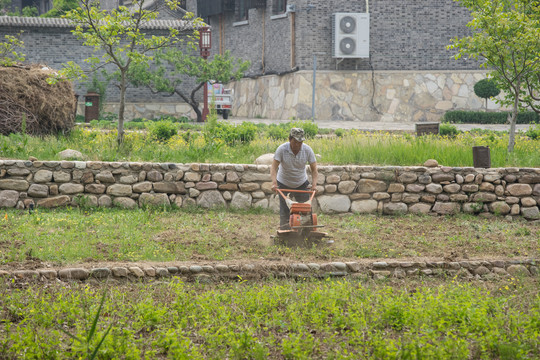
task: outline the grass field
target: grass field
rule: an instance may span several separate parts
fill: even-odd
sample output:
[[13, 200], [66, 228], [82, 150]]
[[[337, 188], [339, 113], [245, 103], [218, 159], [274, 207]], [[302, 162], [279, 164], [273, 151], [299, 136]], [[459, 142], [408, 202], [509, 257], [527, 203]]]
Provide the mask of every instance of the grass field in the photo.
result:
[[[140, 161], [190, 163], [194, 162], [225, 163], [253, 163], [256, 158], [267, 153], [273, 153], [280, 144], [286, 141], [287, 131], [282, 131], [277, 135], [259, 130], [253, 125], [251, 137], [245, 140], [231, 140], [228, 133], [224, 130], [220, 132], [204, 126], [199, 130], [180, 131], [170, 138], [159, 140], [149, 132], [130, 132], [126, 134], [124, 145], [117, 147], [115, 130], [103, 131], [94, 129], [78, 128], [65, 136], [34, 137], [18, 134], [0, 137], [0, 156], [5, 158], [20, 159], [27, 159], [32, 156], [42, 160], [59, 160], [58, 153], [68, 148], [80, 151], [88, 160], [105, 161]], [[328, 135], [316, 138], [309, 138], [305, 141], [320, 155], [319, 163], [341, 165], [345, 164], [366, 165], [422, 165], [427, 159], [434, 158], [442, 165], [464, 167], [473, 165], [472, 146], [489, 146], [492, 167], [538, 167], [540, 163], [540, 138], [533, 139], [520, 132], [516, 137], [516, 145], [513, 153], [507, 154], [508, 133], [503, 132], [477, 131], [462, 133], [452, 137], [442, 136], [415, 136], [410, 134], [370, 133], [349, 130], [337, 132], [342, 136]], [[234, 132], [234, 126], [230, 125], [227, 131]]]
[[[97, 354], [99, 359], [391, 359], [529, 359], [540, 357], [540, 299], [538, 295], [538, 279], [511, 279], [494, 282], [462, 283], [456, 280], [443, 282], [433, 279], [383, 282], [370, 280], [312, 281], [271, 281], [263, 283], [187, 284], [179, 281], [117, 285], [90, 286], [78, 283], [21, 288], [0, 287], [0, 358], [5, 359], [33, 358], [40, 359], [62, 359], [89, 358], [110, 328]], [[106, 297], [98, 320], [96, 316], [102, 296]]]
[[326, 226], [321, 229], [333, 237], [334, 245], [327, 247], [316, 247], [309, 249], [275, 246], [270, 236], [275, 234], [279, 216], [268, 211], [258, 210], [244, 211], [189, 209], [140, 209], [136, 210], [64, 208], [53, 210], [40, 209], [32, 213], [10, 210], [0, 212], [0, 269], [20, 266], [26, 262], [39, 264], [43, 262], [60, 265], [85, 262], [138, 261], [182, 262], [248, 261], [253, 258], [280, 261], [314, 261], [399, 258], [509, 258], [540, 257], [540, 224], [521, 220], [507, 221], [502, 218], [486, 219], [468, 215], [441, 217], [412, 215], [388, 216], [348, 214], [344, 215], [319, 215], [319, 223]]

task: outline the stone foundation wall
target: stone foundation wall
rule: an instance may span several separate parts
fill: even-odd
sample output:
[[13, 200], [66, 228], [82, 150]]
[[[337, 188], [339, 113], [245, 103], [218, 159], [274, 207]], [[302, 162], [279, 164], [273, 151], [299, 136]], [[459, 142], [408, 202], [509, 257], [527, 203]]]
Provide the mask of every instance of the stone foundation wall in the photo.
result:
[[[316, 75], [315, 119], [397, 122], [408, 122], [439, 121], [446, 111], [453, 110], [479, 111], [485, 108], [485, 101], [474, 94], [474, 86], [478, 81], [487, 77], [486, 72], [478, 71], [434, 71], [333, 71], [318, 71]], [[235, 92], [235, 99], [232, 115], [242, 117], [261, 117], [271, 119], [312, 119], [312, 103], [313, 71], [300, 71], [295, 73], [280, 76], [274, 75], [261, 77], [254, 79], [241, 79], [231, 85]], [[491, 110], [500, 110], [500, 106], [490, 99], [487, 106]]]
[[[54, 207], [83, 203], [95, 206], [116, 206], [131, 208], [147, 205], [164, 205], [213, 207], [218, 206], [238, 208], [262, 207], [277, 211], [279, 207], [278, 197], [271, 191], [270, 170], [269, 165], [223, 164], [197, 164], [59, 161], [0, 160], [0, 207], [24, 209], [34, 205], [40, 207]], [[463, 168], [438, 166], [435, 161], [427, 161], [425, 166], [404, 167], [392, 166], [381, 167], [371, 166], [320, 166], [316, 200], [313, 205], [315, 211], [325, 213], [378, 213], [385, 214], [416, 213], [445, 215], [463, 212], [489, 216], [493, 215], [520, 216], [530, 220], [540, 219], [540, 168], [497, 168], [491, 169]]]

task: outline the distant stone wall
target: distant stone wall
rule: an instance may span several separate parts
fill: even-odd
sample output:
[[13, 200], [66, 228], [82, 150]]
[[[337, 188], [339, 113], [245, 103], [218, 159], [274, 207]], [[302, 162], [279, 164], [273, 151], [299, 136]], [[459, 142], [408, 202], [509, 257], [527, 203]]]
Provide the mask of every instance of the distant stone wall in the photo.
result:
[[[223, 164], [198, 164], [59, 161], [0, 160], [0, 207], [24, 209], [33, 204], [39, 207], [52, 207], [72, 205], [82, 202], [93, 206], [134, 208], [146, 205], [164, 205], [213, 207], [218, 206], [238, 208], [262, 207], [277, 211], [279, 207], [278, 197], [271, 190], [269, 165]], [[442, 167], [352, 166], [320, 166], [320, 174], [317, 186], [318, 193], [314, 206], [315, 211], [325, 213], [376, 213], [385, 214], [416, 213], [445, 215], [463, 212], [489, 216], [493, 215], [520, 216], [530, 220], [540, 220], [540, 168], [503, 168], [487, 169]]]
[[[474, 86], [478, 81], [487, 77], [487, 73], [480, 71], [375, 71], [318, 71], [316, 75], [315, 119], [397, 122], [426, 122], [439, 121], [446, 111], [453, 110], [479, 111], [485, 108], [485, 101], [474, 94]], [[279, 76], [275, 75], [260, 77], [256, 79], [242, 79], [232, 84], [236, 95], [232, 114], [241, 117], [259, 117], [271, 119], [310, 119], [312, 115], [313, 71], [301, 71], [295, 73]], [[487, 107], [491, 110], [501, 110], [499, 105], [490, 99]]]

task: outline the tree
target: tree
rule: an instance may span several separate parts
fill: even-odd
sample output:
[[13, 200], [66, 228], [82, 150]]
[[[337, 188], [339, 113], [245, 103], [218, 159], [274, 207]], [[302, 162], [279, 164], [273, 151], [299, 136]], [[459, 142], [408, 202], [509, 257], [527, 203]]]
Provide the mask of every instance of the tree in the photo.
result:
[[[128, 73], [133, 66], [145, 64], [152, 60], [153, 52], [168, 47], [175, 46], [182, 42], [179, 29], [169, 28], [169, 34], [165, 36], [148, 36], [142, 31], [146, 22], [157, 19], [158, 11], [146, 9], [145, 0], [132, 0], [130, 8], [121, 5], [118, 9], [110, 10], [100, 10], [98, 1], [90, 0], [82, 0], [81, 6], [66, 13], [64, 17], [73, 21], [76, 27], [72, 32], [76, 37], [82, 40], [84, 45], [94, 47], [94, 55], [85, 60], [90, 66], [92, 71], [105, 68], [115, 80], [120, 91], [120, 101], [118, 113], [118, 144], [123, 143], [123, 131], [126, 90], [128, 85]], [[84, 74], [80, 66], [70, 61], [59, 73], [66, 78], [85, 78]], [[178, 0], [167, 0], [167, 5], [172, 9], [176, 9], [178, 5]], [[186, 22], [190, 29], [200, 23], [201, 19], [196, 19], [192, 22]], [[188, 14], [186, 19], [192, 18], [192, 14]]]
[[[176, 94], [192, 107], [197, 115], [197, 121], [202, 121], [202, 115], [198, 103], [195, 98], [196, 94], [208, 81], [213, 80], [219, 83], [226, 83], [234, 79], [242, 78], [250, 65], [249, 61], [244, 61], [231, 57], [229, 50], [222, 55], [216, 55], [211, 59], [205, 60], [195, 50], [191, 54], [183, 53], [176, 49], [171, 48], [165, 51], [156, 53], [155, 60], [155, 67], [151, 68], [148, 64], [138, 64], [130, 73], [130, 77], [133, 83], [137, 86], [147, 86], [154, 92], [168, 93], [170, 95]], [[186, 78], [194, 78], [195, 82], [195, 86], [191, 89], [187, 89], [181, 85]]]
[[486, 107], [487, 112], [487, 103], [489, 98], [495, 97], [500, 94], [500, 90], [492, 79], [483, 79], [479, 81], [474, 85], [474, 91], [477, 96], [481, 98], [485, 99]]
[[12, 66], [19, 62], [23, 62], [25, 59], [25, 55], [16, 51], [19, 48], [24, 48], [24, 42], [19, 39], [22, 33], [19, 33], [19, 37], [15, 37], [10, 35], [5, 35], [4, 37], [6, 41], [4, 42], [0, 42], [0, 66], [5, 66], [7, 67]]
[[536, 0], [456, 0], [471, 10], [472, 20], [466, 25], [473, 30], [473, 35], [465, 37], [453, 39], [449, 49], [457, 49], [456, 60], [465, 55], [473, 58], [484, 60], [482, 67], [492, 70], [491, 75], [499, 89], [504, 90], [504, 97], [498, 103], [513, 106], [508, 118], [510, 125], [510, 134], [508, 148], [508, 152], [512, 152], [515, 144], [515, 128], [518, 112], [529, 105], [526, 100], [527, 83], [535, 86], [534, 78], [538, 80], [540, 61], [540, 1]]

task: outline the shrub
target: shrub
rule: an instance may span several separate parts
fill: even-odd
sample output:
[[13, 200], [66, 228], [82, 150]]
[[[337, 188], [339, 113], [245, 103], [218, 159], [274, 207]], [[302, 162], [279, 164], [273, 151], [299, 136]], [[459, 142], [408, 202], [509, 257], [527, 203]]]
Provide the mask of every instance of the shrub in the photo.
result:
[[454, 137], [460, 132], [456, 127], [456, 126], [448, 124], [440, 124], [439, 129], [439, 135], [442, 136]]
[[[441, 121], [444, 123], [450, 123], [495, 124], [506, 124], [508, 118], [509, 112], [484, 112], [462, 111], [447, 111]], [[518, 113], [517, 122], [519, 124], [532, 124], [540, 122], [540, 118], [538, 114], [534, 112], [524, 112]]]
[[533, 140], [540, 139], [540, 126], [538, 126], [535, 128], [531, 127], [527, 130], [525, 134]]
[[270, 125], [269, 125], [266, 131], [266, 136], [272, 139], [277, 140], [288, 140], [289, 130], [282, 126], [272, 124]]
[[311, 138], [315, 137], [318, 133], [318, 125], [312, 121], [297, 121], [290, 123], [289, 130], [294, 127], [298, 127], [303, 129], [306, 137]]
[[490, 79], [484, 79], [477, 82], [474, 86], [474, 91], [477, 96], [481, 98], [488, 99], [495, 96], [499, 95], [500, 91], [494, 81]]
[[177, 134], [177, 129], [175, 125], [170, 121], [157, 121], [159, 122], [149, 123], [149, 132], [151, 136], [155, 139], [159, 141], [167, 141], [173, 136]]
[[344, 133], [344, 130], [340, 128], [339, 128], [334, 131], [335, 135], [339, 137], [343, 137]]

